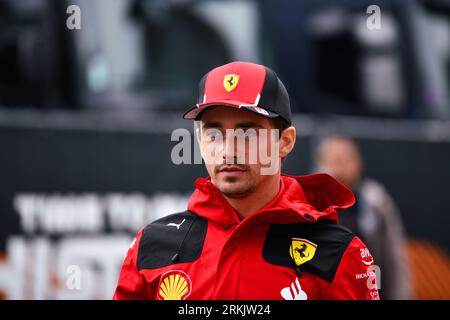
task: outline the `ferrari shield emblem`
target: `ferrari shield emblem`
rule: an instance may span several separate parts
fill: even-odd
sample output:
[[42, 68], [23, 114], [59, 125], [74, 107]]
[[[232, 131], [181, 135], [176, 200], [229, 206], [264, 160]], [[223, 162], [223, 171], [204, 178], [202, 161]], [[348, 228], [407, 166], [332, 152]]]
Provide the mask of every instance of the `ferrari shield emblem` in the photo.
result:
[[235, 89], [239, 81], [239, 76], [235, 74], [229, 74], [224, 76], [224, 80], [223, 84], [225, 89], [229, 92], [230, 92]]
[[291, 257], [295, 262], [297, 266], [299, 266], [310, 260], [314, 257], [317, 247], [317, 245], [305, 239], [296, 238], [292, 238], [292, 240], [289, 252]]

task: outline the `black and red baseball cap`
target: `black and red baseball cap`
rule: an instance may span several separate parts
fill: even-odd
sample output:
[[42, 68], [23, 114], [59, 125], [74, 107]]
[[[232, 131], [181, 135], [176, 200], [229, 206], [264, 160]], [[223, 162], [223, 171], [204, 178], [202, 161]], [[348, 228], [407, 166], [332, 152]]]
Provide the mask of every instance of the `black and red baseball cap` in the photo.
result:
[[211, 106], [227, 106], [237, 108], [244, 108], [265, 117], [272, 118], [280, 117], [291, 124], [291, 113], [289, 97], [285, 87], [274, 71], [265, 66], [253, 63], [237, 61], [216, 68], [207, 73], [201, 80], [199, 84], [199, 93], [196, 105], [192, 107], [182, 115], [184, 119], [198, 120], [202, 111]]

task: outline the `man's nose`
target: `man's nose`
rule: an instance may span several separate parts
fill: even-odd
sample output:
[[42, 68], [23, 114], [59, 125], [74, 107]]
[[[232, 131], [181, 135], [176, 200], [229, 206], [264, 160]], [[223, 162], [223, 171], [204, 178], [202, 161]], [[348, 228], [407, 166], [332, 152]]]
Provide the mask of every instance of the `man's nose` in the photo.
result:
[[228, 164], [234, 164], [237, 156], [237, 145], [236, 147], [237, 142], [234, 136], [235, 135], [226, 135], [223, 145], [222, 156], [223, 160]]

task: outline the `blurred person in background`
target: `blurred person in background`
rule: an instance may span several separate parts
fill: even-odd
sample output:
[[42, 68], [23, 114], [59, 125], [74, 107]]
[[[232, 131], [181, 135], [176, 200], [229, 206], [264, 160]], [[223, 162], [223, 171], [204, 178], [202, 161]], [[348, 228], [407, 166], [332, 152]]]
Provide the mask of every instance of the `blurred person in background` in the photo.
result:
[[361, 154], [355, 142], [349, 138], [341, 136], [331, 136], [326, 138], [318, 145], [315, 156], [315, 164], [318, 171], [329, 173], [353, 191], [357, 200], [355, 205], [340, 213], [339, 218], [340, 223], [351, 230], [366, 243], [379, 267], [381, 272], [380, 295], [382, 299], [410, 299], [410, 292], [409, 271], [405, 246], [405, 234], [400, 215], [394, 201], [385, 188], [379, 183], [364, 176], [363, 171], [364, 166]]

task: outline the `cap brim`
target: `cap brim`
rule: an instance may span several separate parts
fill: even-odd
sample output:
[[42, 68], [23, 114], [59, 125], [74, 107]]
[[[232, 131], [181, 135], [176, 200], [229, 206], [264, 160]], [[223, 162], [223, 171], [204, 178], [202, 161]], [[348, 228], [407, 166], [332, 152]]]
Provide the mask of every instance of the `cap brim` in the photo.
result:
[[225, 100], [221, 100], [223, 101], [218, 101], [202, 103], [195, 106], [186, 111], [183, 115], [183, 119], [194, 120], [198, 120], [200, 113], [204, 111], [206, 108], [214, 106], [224, 106], [231, 107], [239, 109], [242, 108], [254, 112], [259, 115], [269, 118], [275, 118], [279, 116], [279, 115], [273, 112], [258, 106], [249, 105], [244, 102]]

